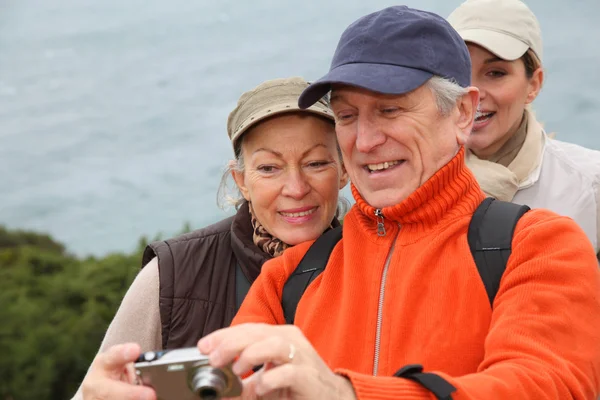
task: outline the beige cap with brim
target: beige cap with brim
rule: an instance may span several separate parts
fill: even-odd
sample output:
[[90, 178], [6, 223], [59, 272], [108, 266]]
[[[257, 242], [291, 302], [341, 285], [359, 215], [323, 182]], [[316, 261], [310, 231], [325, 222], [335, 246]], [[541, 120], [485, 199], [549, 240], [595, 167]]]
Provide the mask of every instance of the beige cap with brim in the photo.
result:
[[540, 27], [536, 17], [523, 1], [519, 0], [467, 0], [458, 7], [448, 18], [449, 22], [465, 41], [479, 45], [502, 59], [510, 61], [520, 58], [529, 48], [533, 51], [541, 63], [542, 59], [542, 41]]
[[294, 112], [315, 114], [334, 121], [334, 115], [325, 99], [321, 99], [312, 106], [306, 109], [300, 109], [298, 105], [298, 99], [301, 93], [308, 87], [309, 83], [300, 77], [290, 77], [270, 80], [262, 83], [253, 89], [245, 93], [239, 98], [236, 108], [229, 114], [227, 126], [228, 135], [232, 143], [234, 152], [238, 151], [239, 140], [243, 134], [258, 123], [266, 119], [282, 114]]

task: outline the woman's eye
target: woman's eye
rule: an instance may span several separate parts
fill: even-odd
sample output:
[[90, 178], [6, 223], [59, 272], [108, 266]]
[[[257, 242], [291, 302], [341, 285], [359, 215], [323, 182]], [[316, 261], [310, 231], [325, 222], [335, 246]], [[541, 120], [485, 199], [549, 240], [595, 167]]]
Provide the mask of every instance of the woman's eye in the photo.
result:
[[276, 167], [271, 165], [260, 165], [262, 166], [258, 166], [257, 169], [259, 172], [266, 173], [272, 173], [276, 171]]
[[507, 74], [503, 71], [491, 71], [487, 73], [487, 75], [493, 78], [497, 78], [505, 76]]

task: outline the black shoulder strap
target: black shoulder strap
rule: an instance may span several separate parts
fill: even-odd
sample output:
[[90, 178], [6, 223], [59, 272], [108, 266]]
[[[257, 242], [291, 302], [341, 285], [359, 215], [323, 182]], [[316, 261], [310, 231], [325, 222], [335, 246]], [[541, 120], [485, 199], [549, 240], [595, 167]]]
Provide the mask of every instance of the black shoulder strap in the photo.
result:
[[423, 366], [419, 364], [411, 364], [403, 367], [394, 374], [393, 376], [408, 379], [414, 381], [430, 391], [431, 391], [438, 400], [452, 400], [451, 394], [456, 391], [456, 388], [442, 377], [434, 373], [423, 372]]
[[516, 224], [519, 220], [530, 208], [526, 206], [497, 200], [487, 197], [478, 207], [471, 220], [468, 231], [468, 237], [469, 247], [486, 290], [490, 303], [492, 307], [511, 251], [512, 240]]
[[235, 279], [236, 297], [236, 311], [239, 309], [249, 290], [251, 286], [251, 284], [243, 272], [239, 263], [236, 261]]
[[315, 241], [308, 250], [292, 274], [288, 279], [284, 286], [282, 296], [282, 306], [285, 319], [287, 324], [293, 324], [298, 303], [309, 284], [325, 269], [331, 253], [333, 249], [342, 236], [342, 227], [339, 226], [326, 232]]

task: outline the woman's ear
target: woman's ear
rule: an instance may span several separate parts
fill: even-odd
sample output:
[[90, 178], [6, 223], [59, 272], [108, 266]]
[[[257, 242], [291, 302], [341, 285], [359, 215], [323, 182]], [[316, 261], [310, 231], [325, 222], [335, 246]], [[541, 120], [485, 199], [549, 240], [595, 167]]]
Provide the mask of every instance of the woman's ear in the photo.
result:
[[248, 189], [245, 184], [245, 179], [244, 172], [231, 168], [231, 164], [235, 165], [236, 161], [232, 161], [230, 162], [231, 174], [237, 186], [245, 200], [250, 201], [250, 198]]
[[461, 145], [465, 144], [471, 132], [474, 122], [475, 115], [479, 102], [479, 89], [473, 86], [466, 88], [467, 92], [459, 99], [457, 104], [459, 113], [457, 123], [457, 142]]
[[534, 71], [532, 78], [529, 79], [529, 89], [528, 94], [526, 100], [526, 104], [532, 103], [540, 92], [543, 85], [544, 77], [544, 72], [541, 66]]
[[344, 188], [347, 184], [349, 180], [349, 177], [345, 167], [343, 163], [341, 163], [341, 172], [340, 177], [339, 188], [340, 190]]

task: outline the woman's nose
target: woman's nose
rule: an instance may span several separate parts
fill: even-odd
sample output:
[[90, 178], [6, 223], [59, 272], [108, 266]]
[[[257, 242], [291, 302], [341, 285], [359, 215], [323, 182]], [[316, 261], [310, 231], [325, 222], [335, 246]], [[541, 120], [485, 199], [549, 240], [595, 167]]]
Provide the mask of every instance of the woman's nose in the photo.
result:
[[479, 95], [480, 103], [483, 98], [485, 98], [486, 94], [485, 85], [481, 84], [481, 83], [477, 77], [473, 76], [472, 77], [472, 85], [478, 88], [479, 92]]
[[282, 191], [282, 195], [288, 196], [295, 199], [301, 199], [305, 197], [310, 191], [311, 187], [304, 173], [300, 170], [293, 170], [287, 178]]

